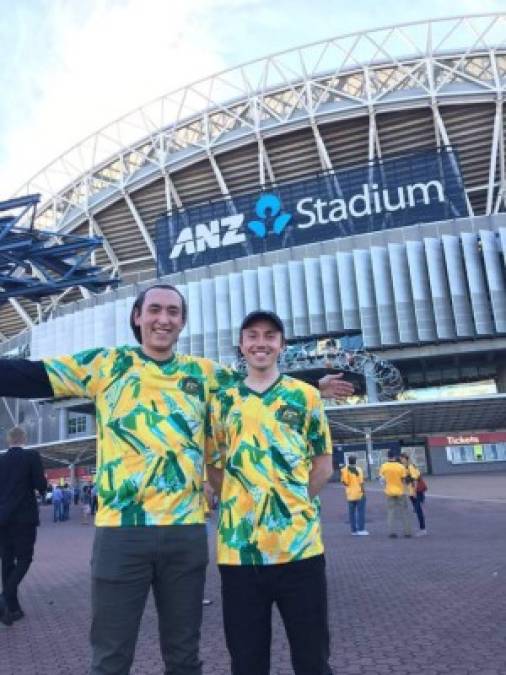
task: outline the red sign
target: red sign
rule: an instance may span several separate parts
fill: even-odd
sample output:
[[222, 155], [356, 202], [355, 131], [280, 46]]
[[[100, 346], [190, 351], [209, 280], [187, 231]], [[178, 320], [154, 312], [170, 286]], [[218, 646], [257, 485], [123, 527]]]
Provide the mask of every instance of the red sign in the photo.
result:
[[506, 431], [502, 431], [498, 432], [472, 433], [457, 433], [444, 436], [429, 437], [428, 442], [429, 446], [435, 446], [440, 447], [466, 445], [472, 445], [488, 443], [506, 442]]

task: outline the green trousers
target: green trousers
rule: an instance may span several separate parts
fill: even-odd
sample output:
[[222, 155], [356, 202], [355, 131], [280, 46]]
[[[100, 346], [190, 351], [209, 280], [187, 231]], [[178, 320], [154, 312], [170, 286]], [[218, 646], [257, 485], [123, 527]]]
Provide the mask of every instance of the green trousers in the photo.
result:
[[133, 661], [140, 623], [149, 591], [152, 587], [158, 616], [160, 645], [166, 675], [201, 675], [202, 665], [199, 656], [199, 645], [205, 573], [208, 560], [207, 538], [205, 526], [200, 524], [145, 527], [100, 527], [96, 529], [91, 564], [92, 590], [92, 620], [90, 636], [92, 648], [92, 675], [128, 675]]

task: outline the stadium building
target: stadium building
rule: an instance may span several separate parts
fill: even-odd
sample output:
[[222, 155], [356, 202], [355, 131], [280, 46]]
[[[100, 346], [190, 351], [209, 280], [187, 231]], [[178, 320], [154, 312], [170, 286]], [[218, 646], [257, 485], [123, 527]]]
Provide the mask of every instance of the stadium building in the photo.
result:
[[[41, 193], [42, 199], [35, 226], [46, 231], [101, 237], [102, 244], [93, 261], [120, 286], [95, 295], [77, 287], [39, 302], [12, 298], [0, 306], [1, 355], [27, 354], [34, 359], [96, 347], [133, 343], [127, 320], [135, 294], [158, 277], [177, 285], [189, 301], [189, 316], [178, 350], [234, 363], [239, 326], [245, 313], [259, 307], [276, 310], [285, 322], [290, 345], [284, 365], [288, 371], [317, 372], [324, 362], [365, 377], [367, 396], [328, 409], [338, 460], [345, 451], [358, 450], [373, 474], [387, 447], [410, 447], [420, 463], [435, 473], [506, 470], [506, 164], [505, 159], [506, 13], [392, 26], [331, 39], [267, 57], [188, 85], [132, 112], [82, 141], [34, 177], [17, 195]], [[43, 455], [65, 464], [89, 464], [94, 454], [94, 418], [89, 401], [31, 402], [4, 400], [0, 410], [2, 432], [14, 422], [22, 422]]]

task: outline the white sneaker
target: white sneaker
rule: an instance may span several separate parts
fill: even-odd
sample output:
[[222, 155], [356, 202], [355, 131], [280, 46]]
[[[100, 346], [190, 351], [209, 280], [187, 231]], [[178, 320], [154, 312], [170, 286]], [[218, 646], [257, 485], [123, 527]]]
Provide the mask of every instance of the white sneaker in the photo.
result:
[[360, 533], [357, 531], [353, 532], [350, 534], [353, 536], [358, 536]]
[[416, 534], [415, 536], [418, 537], [427, 536], [427, 530], [425, 529], [423, 530], [419, 530]]
[[369, 534], [370, 533], [366, 530], [362, 530], [355, 533], [359, 536], [368, 536]]

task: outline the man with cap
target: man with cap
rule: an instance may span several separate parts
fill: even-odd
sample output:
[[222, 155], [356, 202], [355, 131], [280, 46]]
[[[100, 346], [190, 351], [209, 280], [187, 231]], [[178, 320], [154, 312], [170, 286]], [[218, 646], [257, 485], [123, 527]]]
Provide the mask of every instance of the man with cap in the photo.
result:
[[[132, 664], [139, 627], [149, 591], [153, 589], [158, 616], [161, 653], [169, 675], [200, 675], [199, 642], [205, 574], [208, 554], [205, 527], [203, 488], [204, 432], [207, 405], [213, 390], [238, 376], [208, 359], [179, 354], [173, 350], [187, 319], [186, 299], [176, 287], [166, 284], [157, 284], [142, 291], [133, 304], [129, 323], [139, 346], [91, 349], [80, 353], [37, 361], [0, 359], [0, 396], [39, 398], [76, 396], [93, 399], [97, 412], [97, 473], [98, 508], [91, 569], [92, 584], [91, 675], [121, 675], [128, 673]], [[336, 376], [329, 375], [320, 382], [327, 396], [345, 396], [352, 392], [353, 386]]]
[[287, 633], [295, 675], [330, 675], [326, 581], [318, 494], [332, 474], [332, 447], [329, 429], [320, 395], [313, 386], [279, 373], [277, 362], [285, 343], [283, 323], [275, 313], [255, 310], [244, 319], [240, 333], [240, 350], [247, 364], [247, 374], [243, 381], [232, 382], [220, 389], [211, 399], [206, 444], [209, 480], [221, 497], [217, 536], [217, 557], [221, 577], [225, 635], [234, 675], [267, 675], [270, 671], [271, 614], [273, 604], [277, 605]]

